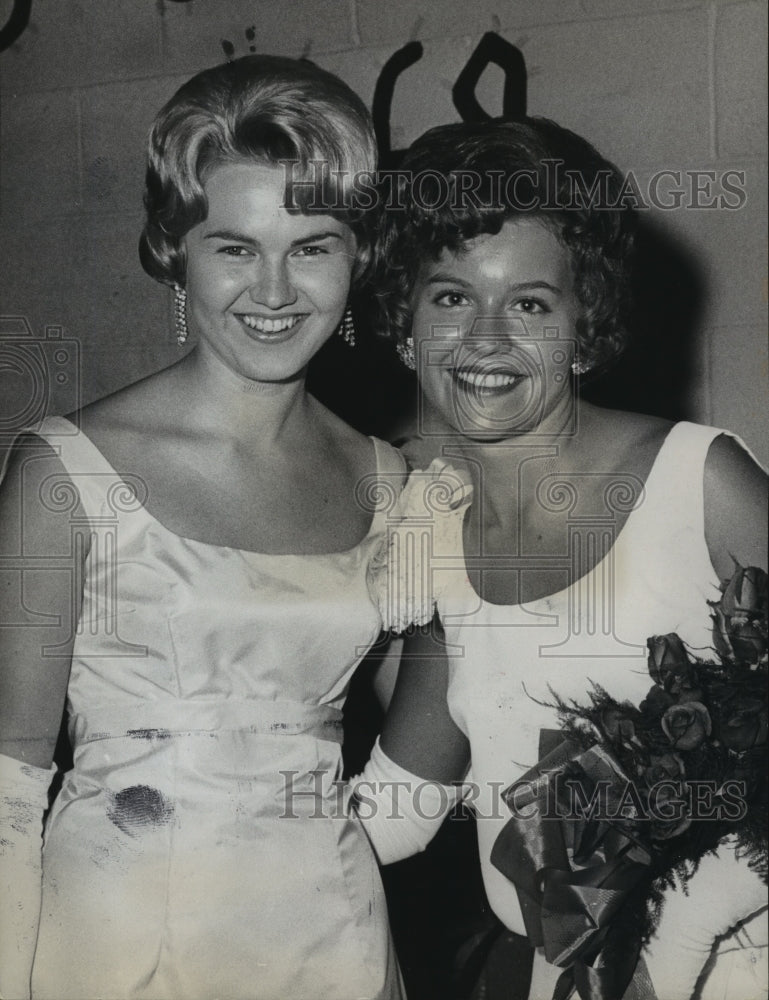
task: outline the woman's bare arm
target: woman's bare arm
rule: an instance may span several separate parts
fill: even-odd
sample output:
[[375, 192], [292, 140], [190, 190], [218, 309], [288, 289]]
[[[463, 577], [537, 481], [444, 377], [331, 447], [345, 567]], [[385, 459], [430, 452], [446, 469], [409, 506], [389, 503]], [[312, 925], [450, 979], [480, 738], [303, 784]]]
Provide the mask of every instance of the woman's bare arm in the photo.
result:
[[410, 856], [424, 849], [461, 796], [461, 782], [466, 773], [469, 751], [467, 740], [450, 717], [446, 701], [448, 672], [441, 631], [436, 623], [405, 638], [403, 658], [382, 732], [362, 773], [350, 782], [359, 818], [363, 823], [380, 863], [387, 864]]
[[[730, 843], [722, 843], [717, 853], [703, 858], [685, 891], [667, 892], [658, 930], [643, 954], [658, 995], [677, 1000], [695, 995], [707, 975], [720, 940], [767, 905], [766, 886]], [[706, 461], [704, 481], [705, 534], [713, 566], [722, 582], [733, 575], [736, 563], [767, 568], [767, 527], [769, 499], [766, 474], [733, 439], [721, 435], [711, 444]], [[732, 946], [730, 954], [721, 955], [720, 961], [732, 961], [732, 981], [736, 990], [763, 992], [758, 967], [754, 967], [755, 955]], [[757, 944], [766, 945], [764, 921], [753, 920], [750, 927], [765, 935]]]
[[82, 596], [82, 558], [77, 555], [76, 538], [84, 532], [85, 519], [76, 515], [79, 507], [72, 482], [53, 449], [38, 439], [28, 439], [14, 451], [0, 489], [0, 753], [39, 767], [50, 768], [63, 713], [76, 627]]
[[41, 902], [41, 876], [42, 820], [47, 806], [54, 751], [62, 719], [81, 598], [82, 565], [81, 546], [76, 541], [86, 522], [76, 515], [81, 514], [72, 482], [51, 447], [28, 437], [15, 449], [0, 488], [0, 927], [0, 996], [29, 997]]
[[405, 769], [424, 778], [448, 784], [464, 777], [469, 759], [469, 743], [450, 715], [447, 700], [449, 670], [443, 631], [436, 617], [430, 625], [405, 637], [397, 679], [381, 736], [381, 746], [388, 756]]
[[714, 440], [707, 455], [704, 478], [705, 533], [712, 563], [720, 579], [725, 580], [733, 575], [735, 560], [743, 566], [753, 565], [766, 569], [768, 561], [769, 481], [766, 474], [732, 438], [721, 436]]

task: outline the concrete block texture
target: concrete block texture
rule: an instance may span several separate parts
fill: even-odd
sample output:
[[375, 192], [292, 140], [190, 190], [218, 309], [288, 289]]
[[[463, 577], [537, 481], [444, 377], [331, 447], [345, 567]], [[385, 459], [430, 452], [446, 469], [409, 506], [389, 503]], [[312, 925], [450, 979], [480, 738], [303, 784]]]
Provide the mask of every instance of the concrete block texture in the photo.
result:
[[3, 94], [0, 118], [0, 219], [35, 220], [53, 215], [70, 215], [78, 211], [80, 204], [80, 169], [79, 146], [80, 122], [77, 94], [70, 90], [37, 93]]
[[[178, 354], [169, 311], [170, 293], [147, 276], [139, 264], [137, 246], [142, 221], [140, 213], [75, 219], [63, 226], [60, 220], [43, 221], [36, 227], [34, 241], [27, 226], [3, 225], [3, 266], [0, 270], [0, 293], [4, 315], [24, 316], [35, 336], [43, 338], [46, 327], [58, 326], [67, 340], [74, 340], [83, 363], [83, 376], [79, 391], [84, 402], [90, 401], [167, 364]], [[35, 267], [30, 266], [30, 253], [38, 255]], [[57, 397], [57, 408], [65, 408], [67, 401]]]
[[[527, 65], [528, 113], [548, 116], [586, 136], [613, 160], [642, 167], [688, 156], [705, 159], [711, 152], [708, 10], [700, 8], [559, 24], [542, 24], [521, 31], [503, 30], [498, 33], [521, 50]], [[393, 148], [404, 148], [428, 127], [459, 119], [450, 91], [487, 27], [472, 32], [466, 18], [455, 38], [448, 20], [443, 40], [430, 39], [418, 31], [414, 37], [423, 42], [423, 57], [403, 72], [396, 85], [391, 118]], [[340, 74], [369, 102], [382, 67], [400, 45], [377, 45], [361, 50], [321, 55], [317, 61]], [[476, 93], [479, 102], [490, 115], [502, 114], [503, 71], [491, 64], [480, 79]]]
[[[529, 31], [522, 47], [529, 72], [529, 113], [548, 116], [590, 139], [603, 153], [621, 164], [665, 166], [665, 160], [708, 156], [710, 148], [708, 41], [708, 16], [705, 8], [574, 24], [549, 26]], [[515, 43], [515, 36], [508, 32], [507, 37]]]
[[82, 114], [82, 203], [85, 211], [110, 212], [139, 210], [142, 203], [147, 139], [155, 114], [185, 80], [187, 76], [165, 77], [108, 84], [83, 89], [80, 94]]
[[[658, 180], [656, 197], [664, 204], [673, 204], [673, 191], [681, 192], [679, 207], [662, 210], [653, 207], [645, 212], [688, 263], [700, 292], [699, 316], [703, 327], [723, 329], [730, 324], [753, 325], [766, 321], [766, 276], [767, 270], [766, 223], [767, 210], [766, 163], [761, 161], [701, 161], [693, 158], [670, 166], [670, 173]], [[647, 198], [654, 181], [655, 171], [636, 172], [639, 190]]]
[[732, 325], [753, 325], [766, 321], [766, 282], [767, 266], [766, 224], [767, 213], [766, 162], [755, 161], [741, 165], [745, 178], [745, 205], [737, 211], [723, 211], [703, 210], [686, 212], [680, 219], [681, 228], [686, 232], [693, 250], [702, 261], [708, 296], [706, 325], [722, 328]]
[[[425, 43], [422, 58], [403, 72], [396, 82], [393, 98], [390, 123], [392, 148], [405, 148], [427, 129], [446, 122], [460, 120], [454, 105], [451, 92], [457, 75], [470, 56], [479, 39], [467, 36], [443, 41], [429, 41]], [[353, 53], [332, 54], [318, 58], [319, 64], [338, 74], [358, 92], [370, 107], [376, 82], [382, 69], [395, 50], [388, 46], [366, 49], [363, 61]], [[500, 113], [501, 109], [501, 87], [489, 103], [489, 113]]]
[[353, 44], [349, 0], [230, 0], [226, 3], [212, 3], [208, 0], [192, 0], [185, 4], [163, 3], [161, 21], [163, 64], [167, 71], [191, 73], [229, 58], [257, 52], [312, 58], [318, 53], [347, 48]]
[[738, 3], [720, 10], [717, 17], [715, 43], [715, 57], [716, 148], [719, 156], [766, 156], [767, 144], [766, 126], [767, 116], [767, 66], [766, 51], [767, 29], [767, 3], [761, 2]]
[[[153, 0], [36, 0], [32, 5], [29, 26], [11, 48], [0, 55], [0, 86], [5, 94], [54, 89], [110, 80], [134, 79], [158, 74], [162, 68], [158, 11]], [[4, 11], [11, 5], [3, 4]]]
[[410, 40], [440, 39], [465, 33], [481, 34], [489, 30], [516, 30], [558, 23], [574, 23], [647, 12], [687, 10], [696, 5], [692, 0], [646, 0], [642, 5], [635, 0], [515, 0], [478, 0], [471, 5], [461, 0], [372, 0], [357, 0], [357, 16], [362, 44], [380, 45], [385, 42], [404, 43]]
[[740, 432], [757, 457], [765, 466], [769, 466], [769, 349], [765, 325], [757, 326], [731, 325], [710, 330], [710, 376], [711, 422], [715, 425]]
[[479, 0], [471, 5], [459, 0], [393, 0], [383, 3], [372, 0], [357, 0], [357, 15], [361, 41], [363, 45], [402, 44], [411, 40], [434, 40], [466, 34], [479, 35], [486, 31], [534, 26], [556, 22], [577, 20], [581, 17], [579, 0], [544, 0], [540, 3], [532, 3], [527, 0]]

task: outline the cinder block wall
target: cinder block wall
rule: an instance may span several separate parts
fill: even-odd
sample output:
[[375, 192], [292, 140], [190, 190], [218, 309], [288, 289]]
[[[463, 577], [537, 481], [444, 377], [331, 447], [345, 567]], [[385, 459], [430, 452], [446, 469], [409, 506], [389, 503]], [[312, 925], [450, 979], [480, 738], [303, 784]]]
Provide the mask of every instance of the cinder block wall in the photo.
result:
[[[764, 461], [769, 460], [766, 312], [766, 0], [506, 0], [204, 0], [34, 0], [30, 25], [0, 57], [0, 288], [2, 316], [24, 317], [35, 337], [43, 338], [47, 326], [78, 345], [82, 359], [81, 400], [91, 401], [175, 359], [169, 293], [142, 274], [135, 249], [141, 222], [144, 139], [155, 110], [190, 73], [223, 60], [226, 51], [241, 55], [253, 50], [308, 57], [345, 78], [369, 105], [378, 75], [389, 56], [408, 41], [422, 41], [425, 54], [398, 80], [392, 114], [392, 145], [402, 148], [428, 126], [457, 119], [450, 88], [485, 31], [495, 31], [522, 50], [528, 69], [528, 112], [547, 115], [585, 135], [644, 186], [659, 170], [744, 171], [745, 204], [737, 210], [710, 208], [650, 209], [656, 224], [693, 263], [705, 290], [691, 355], [686, 407], [691, 418], [738, 430]], [[501, 114], [502, 73], [492, 66], [482, 78], [477, 94], [488, 111]], [[65, 411], [74, 399], [72, 381], [54, 384], [53, 409]], [[11, 395], [24, 392], [23, 373], [5, 375]], [[12, 339], [22, 335], [6, 322], [2, 331]], [[0, 4], [0, 19], [14, 5]]]

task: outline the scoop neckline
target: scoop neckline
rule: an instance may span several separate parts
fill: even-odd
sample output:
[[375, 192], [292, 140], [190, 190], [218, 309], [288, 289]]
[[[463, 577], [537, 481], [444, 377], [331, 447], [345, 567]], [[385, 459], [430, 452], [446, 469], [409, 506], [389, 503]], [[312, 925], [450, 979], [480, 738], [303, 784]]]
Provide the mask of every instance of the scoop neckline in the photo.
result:
[[[373, 511], [368, 529], [363, 537], [351, 547], [343, 550], [318, 553], [271, 553], [208, 542], [177, 533], [165, 525], [137, 499], [137, 508], [129, 513], [142, 515], [160, 530], [186, 546], [198, 546], [205, 549], [227, 552], [267, 559], [298, 559], [339, 558], [352, 555], [366, 543], [376, 533], [377, 511]], [[68, 437], [80, 437], [96, 455], [110, 474], [115, 476], [126, 488], [134, 492], [132, 487], [113, 466], [93, 440], [76, 424], [64, 416], [49, 417], [46, 422], [58, 420], [63, 421], [75, 429], [76, 435], [69, 434]], [[380, 470], [379, 442], [371, 435], [366, 435], [373, 445], [376, 464], [376, 475]]]
[[469, 577], [464, 540], [464, 521], [472, 501], [469, 502], [463, 513], [459, 534], [463, 567], [465, 571], [465, 583], [471, 596], [484, 607], [501, 611], [518, 609], [527, 610], [533, 609], [540, 605], [557, 601], [576, 587], [583, 585], [602, 567], [613, 554], [628, 530], [636, 514], [641, 510], [644, 498], [648, 491], [648, 486], [660, 463], [660, 459], [676, 429], [687, 423], [686, 421], [677, 421], [670, 427], [661, 444], [644, 481], [641, 495], [634, 506], [607, 553], [586, 572], [566, 587], [552, 593], [536, 598], [531, 601], [512, 604], [502, 604], [487, 601], [477, 592]]

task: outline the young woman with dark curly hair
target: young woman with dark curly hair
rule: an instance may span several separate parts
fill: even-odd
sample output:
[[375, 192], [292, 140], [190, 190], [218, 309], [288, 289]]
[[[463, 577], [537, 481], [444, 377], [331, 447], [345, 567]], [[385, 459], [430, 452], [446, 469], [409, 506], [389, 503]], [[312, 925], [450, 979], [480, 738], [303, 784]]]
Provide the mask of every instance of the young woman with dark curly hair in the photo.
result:
[[[493, 846], [511, 815], [500, 794], [540, 760], [542, 734], [559, 728], [553, 697], [584, 702], [593, 683], [637, 705], [649, 690], [646, 637], [675, 632], [695, 651], [711, 647], [709, 602], [736, 564], [767, 567], [766, 477], [739, 441], [725, 431], [587, 404], [578, 397], [578, 380], [609, 365], [625, 345], [636, 212], [620, 172], [583, 139], [543, 118], [513, 123], [459, 124], [434, 128], [412, 145], [386, 196], [391, 202], [380, 244], [382, 267], [378, 289], [382, 330], [394, 338], [402, 361], [417, 371], [422, 394], [417, 433], [406, 446], [416, 467], [403, 496], [405, 516], [392, 547], [386, 598], [395, 628], [431, 619], [436, 608], [440, 628], [408, 637], [387, 724], [363, 779], [448, 782], [461, 777], [470, 752], [483, 879], [492, 908], [510, 930], [521, 935], [528, 929], [514, 885], [491, 862]], [[716, 937], [765, 903], [765, 888], [726, 844], [690, 884], [691, 899], [674, 893], [665, 906], [667, 923], [646, 951], [659, 1000], [690, 996]], [[437, 821], [417, 807], [407, 823], [386, 823], [387, 808], [367, 821], [381, 859], [392, 860], [423, 845]], [[560, 970], [546, 963], [537, 952], [531, 997], [550, 996]], [[724, 996], [760, 987], [760, 976]], [[529, 996], [529, 982], [521, 982], [516, 995]]]

